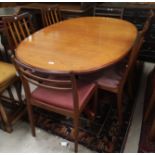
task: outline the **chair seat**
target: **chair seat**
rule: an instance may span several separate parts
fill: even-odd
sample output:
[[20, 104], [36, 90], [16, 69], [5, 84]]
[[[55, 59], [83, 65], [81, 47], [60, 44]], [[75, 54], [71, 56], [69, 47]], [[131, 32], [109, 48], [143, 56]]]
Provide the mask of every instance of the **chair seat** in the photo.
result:
[[11, 64], [0, 61], [0, 88], [3, 88], [6, 84], [7, 86], [8, 81], [9, 81], [16, 77], [16, 72], [15, 67]]
[[[74, 109], [73, 100], [72, 90], [56, 90], [40, 87], [39, 87], [35, 89], [32, 94], [32, 98], [37, 99], [35, 100], [41, 101], [47, 104], [59, 107], [59, 108], [63, 108], [67, 110], [72, 110]], [[89, 96], [89, 95], [95, 91], [96, 85], [92, 83], [87, 84], [83, 83], [78, 83], [78, 87], [79, 103], [79, 110], [88, 98]]]
[[123, 77], [123, 75], [126, 69], [126, 66], [124, 62], [120, 62], [122, 63], [119, 63], [108, 68], [102, 71], [103, 72], [99, 75], [101, 76], [98, 76], [96, 80], [95, 80], [98, 86], [99, 87], [105, 90], [109, 91], [109, 90], [115, 93], [117, 93], [119, 88], [119, 85]]
[[115, 69], [111, 68], [112, 69], [105, 70], [101, 76], [96, 79], [97, 85], [100, 87], [104, 87], [106, 90], [106, 88], [108, 89], [112, 89], [117, 90], [118, 86], [119, 85], [122, 78], [122, 77]]

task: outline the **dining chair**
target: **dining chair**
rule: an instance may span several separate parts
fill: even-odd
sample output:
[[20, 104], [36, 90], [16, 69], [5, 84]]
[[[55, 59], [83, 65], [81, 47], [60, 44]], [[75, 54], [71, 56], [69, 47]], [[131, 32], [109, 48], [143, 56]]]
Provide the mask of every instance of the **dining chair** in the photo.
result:
[[21, 41], [25, 39], [25, 38], [29, 36], [34, 32], [34, 28], [32, 24], [31, 17], [32, 16], [28, 13], [23, 13], [21, 14], [8, 17], [3, 17], [2, 20], [4, 23], [4, 35], [6, 36], [9, 47], [7, 50], [9, 49], [13, 51], [15, 50]]
[[[21, 118], [25, 111], [24, 109], [25, 105], [23, 103], [21, 95], [20, 83], [18, 82], [19, 80], [18, 76], [16, 75], [16, 71], [14, 66], [12, 64], [4, 62], [5, 61], [0, 61], [0, 99], [0, 113], [4, 128], [4, 130], [10, 133], [13, 129], [13, 125], [17, 120]], [[8, 96], [5, 96], [1, 95], [5, 92], [8, 93]], [[14, 95], [16, 92], [17, 97], [16, 99]], [[12, 109], [10, 112], [9, 108], [13, 108]], [[14, 87], [14, 91], [12, 90]]]
[[48, 26], [52, 24], [54, 24], [61, 21], [62, 20], [61, 13], [58, 6], [57, 5], [55, 6], [49, 7], [45, 7], [41, 9], [42, 18], [44, 27]]
[[142, 31], [140, 31], [136, 40], [131, 50], [127, 59], [123, 65], [121, 64], [123, 63], [118, 63], [121, 65], [115, 65], [103, 71], [102, 75], [101, 75], [95, 80], [97, 84], [98, 88], [102, 89], [109, 92], [116, 94], [117, 98], [117, 104], [118, 120], [120, 125], [122, 125], [123, 121], [123, 108], [122, 104], [124, 88], [130, 74], [132, 74], [134, 68], [136, 63], [139, 52], [144, 40], [144, 36], [147, 31], [149, 27], [149, 23], [147, 21]]
[[[8, 43], [9, 47], [4, 51], [0, 50], [0, 111], [5, 128], [6, 131], [11, 132], [13, 127], [12, 127], [15, 122], [24, 114], [25, 110], [25, 106], [24, 101], [22, 98], [21, 90], [22, 86], [21, 85], [21, 81], [16, 72], [15, 66], [11, 64], [10, 55], [15, 54], [8, 51], [10, 50], [14, 53], [14, 51], [20, 42], [32, 33], [33, 27], [31, 24], [30, 15], [26, 13], [22, 14], [8, 17], [4, 17], [2, 18], [4, 29], [4, 34], [7, 38]], [[30, 27], [32, 28], [30, 30], [29, 26]]]
[[80, 78], [90, 81], [94, 81], [99, 89], [110, 92], [116, 94], [117, 100], [117, 105], [118, 121], [120, 125], [121, 126], [123, 122], [123, 108], [122, 103], [123, 98], [123, 93], [125, 85], [127, 84], [129, 80], [129, 76], [133, 74], [133, 72], [135, 65], [137, 61], [137, 57], [144, 40], [144, 37], [148, 30], [150, 25], [150, 20], [147, 20], [144, 25], [143, 30], [138, 33], [138, 36], [134, 44], [134, 45], [127, 56], [128, 57], [126, 57], [116, 64], [107, 68], [99, 71], [92, 74], [87, 75], [84, 77], [80, 77]]
[[[23, 83], [26, 97], [27, 101], [27, 106], [30, 124], [31, 125], [32, 135], [35, 136], [35, 127], [33, 115], [33, 106], [37, 107], [53, 112], [66, 116], [73, 118], [74, 130], [75, 152], [79, 151], [78, 150], [78, 141], [79, 123], [80, 115], [84, 110], [84, 109], [93, 95], [94, 95], [94, 104], [97, 104], [96, 85], [93, 83], [85, 83], [81, 81], [78, 81], [76, 76], [74, 73], [70, 72], [60, 73], [48, 72], [31, 68], [23, 64], [17, 60], [14, 56], [12, 59], [18, 72]], [[33, 91], [31, 91], [30, 87], [30, 83], [37, 86], [37, 88]]]

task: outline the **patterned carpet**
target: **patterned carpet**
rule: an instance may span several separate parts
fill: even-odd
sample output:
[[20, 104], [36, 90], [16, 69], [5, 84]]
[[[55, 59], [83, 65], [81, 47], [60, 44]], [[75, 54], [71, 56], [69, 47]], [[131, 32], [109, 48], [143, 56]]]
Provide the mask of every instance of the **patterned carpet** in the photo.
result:
[[[124, 111], [125, 117], [123, 127], [124, 128], [120, 129], [119, 128], [117, 120], [116, 108], [114, 104], [111, 104], [116, 102], [115, 101], [115, 97], [112, 95], [107, 95], [105, 94], [99, 102], [100, 107], [98, 109], [96, 118], [94, 122], [92, 123], [91, 124], [84, 112], [81, 118], [81, 124], [79, 136], [79, 143], [91, 149], [92, 150], [99, 152], [123, 152], [128, 132], [130, 125], [133, 108], [134, 106], [130, 103], [126, 101], [125, 100], [124, 107]], [[69, 118], [64, 117], [53, 113], [41, 110], [36, 108], [34, 111], [35, 115], [35, 125], [45, 130], [50, 133], [58, 135], [68, 140], [72, 141], [74, 140], [72, 132], [72, 120]], [[110, 105], [108, 101], [112, 101]]]

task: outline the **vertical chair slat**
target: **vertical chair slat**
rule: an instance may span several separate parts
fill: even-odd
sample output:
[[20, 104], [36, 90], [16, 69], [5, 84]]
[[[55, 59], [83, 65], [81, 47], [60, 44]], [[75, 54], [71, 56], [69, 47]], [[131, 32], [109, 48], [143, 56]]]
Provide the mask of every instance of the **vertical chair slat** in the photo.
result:
[[13, 40], [16, 46], [18, 45], [18, 43], [13, 31], [11, 24], [8, 22], [9, 29], [11, 33]]
[[47, 13], [44, 14], [46, 26], [50, 25], [48, 24], [47, 15], [46, 16]]
[[30, 30], [29, 32], [28, 26], [26, 22], [25, 18], [23, 18], [24, 25], [27, 33], [29, 37], [30, 34]]
[[49, 23], [50, 26], [52, 23], [50, 16], [50, 14], [51, 13], [47, 12], [47, 16]]
[[21, 33], [24, 39], [25, 37], [26, 39], [26, 36], [23, 29], [20, 21], [18, 21], [18, 23]]
[[15, 31], [17, 35], [17, 37], [20, 43], [21, 41], [22, 40], [18, 30], [16, 25], [14, 21], [13, 24]]
[[53, 14], [53, 11], [51, 11], [51, 17], [54, 25], [55, 21], [54, 16]]
[[58, 14], [58, 9], [54, 9], [54, 15], [57, 23], [58, 21], [59, 23]]

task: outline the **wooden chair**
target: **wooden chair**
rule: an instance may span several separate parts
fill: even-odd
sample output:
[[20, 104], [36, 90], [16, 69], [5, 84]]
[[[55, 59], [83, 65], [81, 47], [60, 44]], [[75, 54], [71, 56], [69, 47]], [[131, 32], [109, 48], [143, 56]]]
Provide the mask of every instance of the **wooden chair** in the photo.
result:
[[50, 7], [46, 8], [47, 7], [42, 8], [41, 13], [42, 11], [42, 18], [44, 27], [48, 26], [52, 24], [54, 24], [61, 21], [62, 19], [60, 11], [58, 6], [52, 6], [54, 7]]
[[16, 49], [20, 42], [26, 38], [27, 37], [31, 35], [34, 31], [34, 30], [31, 20], [31, 15], [27, 13], [22, 13], [24, 14], [21, 14], [9, 17], [3, 17], [4, 27], [5, 27], [4, 32], [5, 30], [4, 35], [6, 36], [9, 46], [9, 48], [7, 50], [9, 49], [13, 51]]
[[[1, 115], [4, 125], [6, 131], [11, 132], [12, 130], [12, 125], [24, 114], [25, 110], [25, 105], [23, 102], [21, 94], [21, 82], [19, 77], [17, 76], [15, 68], [10, 62], [11, 62], [10, 58], [12, 53], [8, 53], [10, 48], [13, 52], [18, 45], [25, 37], [29, 36], [32, 32], [29, 28], [30, 26], [33, 30], [30, 19], [30, 15], [26, 13], [24, 13], [24, 14], [12, 16], [13, 17], [5, 17], [3, 18], [4, 26], [4, 33], [7, 37], [9, 45], [8, 49], [5, 51], [0, 51], [0, 101], [0, 111]], [[13, 92], [13, 88], [15, 88], [15, 93], [16, 91], [17, 98], [15, 98], [15, 96]], [[8, 92], [7, 96], [2, 93], [6, 92]], [[11, 108], [11, 114], [8, 110], [8, 108]]]
[[131, 75], [134, 69], [137, 59], [137, 57], [139, 53], [139, 51], [143, 43], [144, 39], [144, 37], [149, 28], [150, 24], [150, 20], [147, 20], [145, 23], [143, 30], [139, 32], [137, 39], [128, 56], [124, 59], [118, 63], [103, 70], [97, 72], [93, 74], [86, 75], [85, 77], [79, 77], [86, 80], [93, 81], [97, 84], [98, 88], [112, 93], [116, 94], [117, 98], [117, 104], [118, 120], [120, 125], [122, 125], [123, 119], [123, 112], [122, 101], [123, 93], [125, 85], [128, 81], [129, 75]]
[[122, 101], [124, 88], [129, 76], [133, 70], [136, 63], [137, 58], [141, 47], [143, 43], [145, 33], [146, 33], [149, 27], [149, 23], [147, 21], [142, 31], [139, 32], [138, 36], [134, 45], [131, 50], [129, 55], [126, 61], [122, 60], [124, 64], [120, 63], [122, 65], [115, 65], [104, 71], [103, 72], [96, 80], [96, 82], [99, 88], [116, 94], [117, 98], [117, 107], [119, 124], [122, 125], [123, 119], [123, 112]]
[[[66, 116], [73, 118], [74, 127], [75, 147], [75, 152], [79, 151], [78, 150], [78, 137], [79, 123], [79, 119], [80, 115], [86, 106], [91, 97], [96, 91], [96, 85], [93, 83], [84, 83], [80, 81], [77, 80], [75, 74], [70, 72], [62, 73], [57, 73], [47, 72], [39, 70], [33, 69], [22, 64], [15, 58], [13, 58], [13, 61], [23, 83], [27, 101], [27, 107], [32, 131], [32, 135], [35, 136], [35, 132], [33, 116], [33, 106], [41, 108], [50, 111]], [[29, 83], [31, 83], [37, 86], [37, 88], [33, 91], [30, 90]], [[96, 105], [96, 100], [95, 103]]]
[[[2, 118], [3, 128], [5, 130], [8, 132], [10, 132], [14, 129], [12, 127], [15, 122], [24, 114], [24, 110], [25, 104], [24, 106], [23, 101], [21, 95], [21, 86], [20, 79], [17, 77], [15, 68], [12, 64], [4, 62], [5, 61], [0, 61], [0, 96], [0, 114]], [[8, 96], [3, 96], [4, 90], [7, 94], [8, 92]], [[15, 98], [14, 94], [18, 95], [17, 96], [17, 98]], [[10, 112], [10, 110], [8, 111], [9, 108], [13, 109]], [[13, 93], [12, 88], [14, 88], [14, 92], [16, 93]]]
[[103, 72], [102, 76], [99, 77], [96, 81], [97, 84], [99, 88], [116, 94], [117, 98], [117, 106], [118, 116], [119, 124], [122, 125], [123, 119], [122, 112], [123, 114], [122, 102], [124, 87], [127, 81], [128, 76], [132, 70], [136, 62], [136, 61], [138, 54], [139, 51], [142, 45], [144, 37], [142, 32], [141, 31], [130, 53], [130, 55], [127, 64], [119, 68], [118, 66], [118, 68], [114, 66], [107, 70]]

